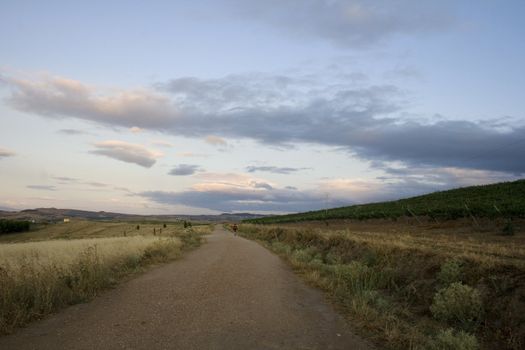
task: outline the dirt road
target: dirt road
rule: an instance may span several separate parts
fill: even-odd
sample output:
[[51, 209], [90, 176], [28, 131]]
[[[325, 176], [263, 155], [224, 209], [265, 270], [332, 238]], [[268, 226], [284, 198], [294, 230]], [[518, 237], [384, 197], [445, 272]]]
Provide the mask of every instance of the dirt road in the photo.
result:
[[325, 301], [321, 293], [307, 286], [276, 256], [254, 242], [233, 236], [221, 228], [217, 228], [204, 246], [188, 254], [181, 260], [156, 268], [141, 276], [123, 284], [88, 303], [71, 307], [42, 321], [37, 322], [11, 336], [0, 338], [0, 349], [193, 349], [371, 349], [368, 345], [350, 332], [344, 321]]

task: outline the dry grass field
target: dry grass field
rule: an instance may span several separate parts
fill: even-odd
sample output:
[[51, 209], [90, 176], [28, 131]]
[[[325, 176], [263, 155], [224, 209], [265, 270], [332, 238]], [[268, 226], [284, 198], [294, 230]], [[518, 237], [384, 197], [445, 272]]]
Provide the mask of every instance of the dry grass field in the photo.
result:
[[327, 222], [306, 222], [275, 226], [245, 224], [240, 226], [241, 235], [258, 240], [285, 258], [307, 281], [324, 290], [364, 334], [373, 338], [386, 349], [523, 349], [525, 345], [525, 234], [519, 230], [513, 236], [503, 236], [497, 227], [492, 231], [485, 226], [481, 229], [467, 220], [439, 224], [409, 222], [339, 220]]
[[73, 221], [68, 223], [52, 224], [35, 231], [5, 235], [0, 240], [0, 334], [10, 332], [16, 328], [70, 304], [87, 301], [97, 295], [100, 291], [113, 285], [126, 276], [141, 270], [144, 266], [173, 259], [179, 256], [183, 250], [200, 244], [202, 234], [210, 232], [209, 226], [200, 226], [185, 229], [181, 224], [164, 224], [113, 223], [86, 221]]
[[[165, 229], [162, 222], [156, 223], [124, 222], [108, 222], [81, 220], [72, 219], [69, 223], [43, 224], [38, 225], [37, 229], [29, 232], [5, 235], [0, 235], [0, 243], [16, 242], [39, 241], [53, 239], [103, 238], [111, 237], [134, 236], [169, 236], [179, 234], [183, 227], [181, 223], [167, 223]], [[200, 229], [201, 226], [197, 226], [193, 229]]]

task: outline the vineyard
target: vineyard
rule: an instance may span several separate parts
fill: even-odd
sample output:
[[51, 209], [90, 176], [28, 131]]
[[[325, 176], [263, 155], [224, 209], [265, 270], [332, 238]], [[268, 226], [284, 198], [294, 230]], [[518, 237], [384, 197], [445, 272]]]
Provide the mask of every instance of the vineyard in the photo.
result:
[[375, 219], [396, 219], [403, 216], [416, 217], [424, 216], [437, 220], [442, 219], [446, 220], [467, 217], [500, 218], [525, 218], [525, 180], [488, 185], [467, 187], [434, 193], [400, 200], [349, 206], [331, 209], [246, 220], [243, 222], [262, 224], [270, 224], [317, 220], [342, 219], [354, 219], [358, 220]]

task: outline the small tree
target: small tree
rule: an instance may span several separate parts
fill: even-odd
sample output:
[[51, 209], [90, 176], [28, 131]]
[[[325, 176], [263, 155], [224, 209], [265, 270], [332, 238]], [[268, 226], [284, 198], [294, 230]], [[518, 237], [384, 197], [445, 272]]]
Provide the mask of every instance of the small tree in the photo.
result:
[[137, 225], [136, 228], [136, 230], [140, 230], [140, 225]]
[[167, 226], [165, 222], [163, 225], [163, 228], [166, 228]]

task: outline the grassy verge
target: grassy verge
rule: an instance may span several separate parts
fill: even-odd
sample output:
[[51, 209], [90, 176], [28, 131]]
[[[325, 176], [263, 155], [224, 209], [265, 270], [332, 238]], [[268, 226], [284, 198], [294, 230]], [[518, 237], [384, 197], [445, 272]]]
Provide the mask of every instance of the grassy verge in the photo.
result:
[[10, 243], [0, 244], [0, 334], [7, 334], [17, 328], [66, 306], [90, 300], [102, 291], [114, 285], [125, 277], [140, 271], [146, 266], [171, 260], [180, 256], [182, 252], [200, 245], [202, 235], [209, 232], [208, 226], [192, 229], [180, 229], [160, 237], [151, 235], [145, 236], [138, 235], [103, 238], [41, 240], [36, 242]]
[[373, 338], [387, 349], [522, 349], [525, 345], [525, 269], [519, 248], [498, 250], [496, 246], [487, 246], [489, 253], [485, 254], [483, 244], [474, 242], [470, 239], [451, 239], [412, 235], [390, 235], [341, 231], [314, 230], [252, 225], [240, 225], [240, 234], [248, 238], [259, 240], [289, 261], [309, 282], [326, 291], [360, 331]]

